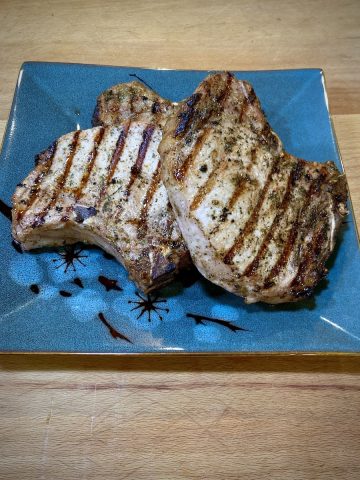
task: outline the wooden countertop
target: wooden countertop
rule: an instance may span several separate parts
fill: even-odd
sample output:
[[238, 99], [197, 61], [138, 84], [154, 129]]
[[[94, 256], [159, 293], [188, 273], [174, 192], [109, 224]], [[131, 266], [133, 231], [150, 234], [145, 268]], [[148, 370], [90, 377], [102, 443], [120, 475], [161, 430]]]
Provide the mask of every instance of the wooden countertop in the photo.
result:
[[[3, 355], [0, 359], [0, 479], [172, 479], [353, 479], [360, 479], [360, 394], [360, 357], [344, 356], [286, 356], [126, 357]], [[3, 0], [0, 4], [0, 131], [4, 131], [19, 67], [24, 60], [35, 60], [177, 68], [226, 69], [266, 69], [308, 67], [323, 67], [326, 74], [331, 108], [357, 219], [360, 225], [360, 35], [360, 5], [359, 1], [235, 1], [119, 1]]]

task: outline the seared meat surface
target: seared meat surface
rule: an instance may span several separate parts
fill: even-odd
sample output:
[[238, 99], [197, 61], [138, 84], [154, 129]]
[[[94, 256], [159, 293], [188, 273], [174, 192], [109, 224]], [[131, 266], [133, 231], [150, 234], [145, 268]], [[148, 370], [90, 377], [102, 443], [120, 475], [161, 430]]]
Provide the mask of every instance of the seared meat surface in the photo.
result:
[[193, 261], [201, 273], [211, 281], [238, 295], [243, 296], [248, 303], [257, 302], [278, 303], [296, 301], [310, 295], [316, 285], [326, 274], [325, 262], [334, 248], [335, 240], [342, 218], [346, 213], [347, 192], [345, 179], [331, 162], [321, 163], [304, 161], [285, 152], [279, 138], [271, 129], [261, 109], [260, 104], [251, 85], [227, 73], [212, 74], [202, 82], [191, 97], [182, 103], [177, 115], [170, 116], [165, 126], [159, 149], [162, 161], [162, 175], [181, 230], [189, 248]]
[[72, 132], [59, 138], [49, 149], [38, 156], [36, 167], [16, 189], [13, 198], [13, 237], [26, 250], [46, 246], [58, 246], [79, 241], [95, 244], [112, 254], [125, 266], [130, 276], [145, 293], [170, 282], [180, 269], [190, 265], [189, 254], [173, 214], [164, 185], [160, 179], [160, 167], [157, 149], [161, 138], [161, 130], [152, 124], [128, 121], [117, 126], [92, 128], [88, 130]]
[[155, 92], [138, 81], [134, 81], [127, 83], [122, 83], [114, 86], [106, 90], [99, 95], [93, 117], [93, 125], [97, 126], [101, 125], [106, 126], [119, 124], [126, 120], [137, 120], [155, 124], [160, 126], [164, 124], [168, 116], [173, 113], [174, 109], [177, 104], [164, 99]]

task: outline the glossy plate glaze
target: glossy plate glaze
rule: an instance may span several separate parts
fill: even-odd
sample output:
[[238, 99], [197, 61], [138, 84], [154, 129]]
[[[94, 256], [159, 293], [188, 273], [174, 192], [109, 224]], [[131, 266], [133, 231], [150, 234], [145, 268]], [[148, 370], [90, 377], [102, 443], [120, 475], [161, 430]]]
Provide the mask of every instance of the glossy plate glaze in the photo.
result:
[[[8, 205], [15, 187], [33, 167], [34, 155], [45, 148], [56, 138], [75, 129], [89, 127], [97, 95], [111, 85], [140, 78], [163, 96], [176, 101], [190, 95], [208, 71], [177, 71], [46, 63], [25, 63], [21, 69], [0, 159], [1, 234], [0, 239], [0, 351], [125, 353], [194, 352], [360, 352], [360, 319], [358, 298], [360, 289], [360, 259], [354, 219], [351, 212], [344, 224], [336, 251], [329, 262], [330, 272], [327, 279], [321, 282], [314, 297], [301, 303], [278, 306], [250, 305], [199, 277], [176, 282], [155, 295], [146, 296], [138, 292], [122, 267], [100, 250], [79, 245], [65, 249], [21, 254], [12, 246]], [[236, 76], [252, 83], [273, 128], [279, 135], [289, 153], [306, 159], [320, 161], [333, 160], [342, 169], [329, 114], [322, 70], [305, 70], [236, 72]]]

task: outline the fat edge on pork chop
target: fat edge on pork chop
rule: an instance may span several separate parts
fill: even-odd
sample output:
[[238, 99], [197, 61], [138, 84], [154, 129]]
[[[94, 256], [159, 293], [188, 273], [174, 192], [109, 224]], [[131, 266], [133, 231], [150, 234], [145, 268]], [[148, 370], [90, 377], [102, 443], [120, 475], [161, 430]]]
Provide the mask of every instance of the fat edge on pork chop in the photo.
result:
[[72, 132], [61, 137], [37, 157], [37, 166], [17, 187], [13, 196], [13, 237], [26, 250], [46, 246], [59, 246], [80, 241], [97, 245], [113, 255], [125, 266], [130, 276], [145, 293], [169, 283], [180, 270], [188, 267], [191, 263], [188, 251], [172, 211], [165, 188], [160, 179], [160, 167], [157, 149], [161, 136], [160, 128], [150, 124], [130, 120], [120, 125], [109, 127], [96, 127], [88, 130]]
[[312, 294], [315, 286], [326, 274], [325, 262], [334, 248], [336, 236], [343, 217], [346, 213], [347, 190], [345, 177], [339, 173], [333, 162], [320, 163], [305, 161], [285, 152], [279, 138], [270, 128], [252, 86], [248, 82], [237, 80], [231, 73], [219, 73], [208, 76], [179, 108], [178, 114], [170, 116], [163, 130], [163, 137], [159, 147], [162, 163], [162, 176], [180, 227], [195, 265], [207, 279], [244, 298], [247, 303], [261, 301], [273, 304], [300, 300]]

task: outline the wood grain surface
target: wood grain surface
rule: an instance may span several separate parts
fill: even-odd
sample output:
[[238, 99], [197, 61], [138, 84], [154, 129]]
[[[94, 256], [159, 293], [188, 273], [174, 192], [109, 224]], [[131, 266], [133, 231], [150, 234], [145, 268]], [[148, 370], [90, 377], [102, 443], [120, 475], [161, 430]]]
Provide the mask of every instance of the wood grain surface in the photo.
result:
[[[0, 479], [165, 479], [248, 479], [312, 480], [321, 479], [360, 479], [360, 362], [357, 356], [187, 356], [133, 357], [68, 355], [1, 355], [0, 360]], [[326, 75], [331, 109], [357, 220], [360, 226], [360, 2], [327, 0], [213, 1], [124, 1], [0, 0], [0, 136], [5, 127], [18, 71], [24, 60], [39, 60], [172, 68], [245, 69], [323, 67]]]

